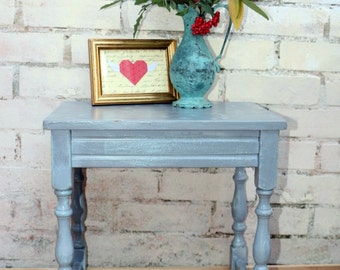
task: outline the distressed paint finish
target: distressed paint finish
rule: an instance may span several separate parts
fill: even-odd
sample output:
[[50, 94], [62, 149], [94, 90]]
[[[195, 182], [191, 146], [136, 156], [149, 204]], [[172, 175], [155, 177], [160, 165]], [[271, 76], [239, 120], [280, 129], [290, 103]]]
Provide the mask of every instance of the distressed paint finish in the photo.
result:
[[73, 173], [71, 159], [71, 132], [68, 130], [58, 130], [51, 133], [52, 163], [52, 183], [58, 202], [55, 212], [58, 220], [58, 230], [56, 248], [56, 258], [59, 265], [59, 270], [70, 270], [73, 257], [73, 243], [70, 228], [70, 224], [72, 213], [73, 212], [69, 202], [72, 194], [72, 183]]
[[234, 194], [232, 202], [232, 214], [234, 221], [232, 228], [234, 232], [234, 238], [231, 244], [230, 251], [230, 269], [235, 270], [239, 269], [242, 270], [246, 270], [247, 259], [248, 257], [248, 252], [246, 244], [244, 237], [244, 233], [246, 229], [245, 221], [247, 216], [247, 201], [245, 187], [245, 183], [248, 178], [246, 172], [245, 168], [236, 168], [235, 173], [233, 177], [235, 184]]
[[[233, 228], [235, 235], [231, 248], [231, 264], [234, 270], [246, 268], [247, 251], [243, 235], [245, 229], [246, 209], [246, 201], [244, 186], [246, 178], [244, 167], [256, 167], [255, 183], [260, 200], [257, 210], [258, 224], [254, 245], [255, 269], [267, 269], [270, 251], [269, 218], [272, 211], [269, 204], [270, 197], [276, 185], [277, 163], [279, 130], [286, 129], [286, 122], [279, 116], [253, 103], [215, 103], [213, 107], [205, 110], [188, 110], [175, 108], [168, 104], [95, 107], [86, 102], [65, 102], [44, 121], [44, 128], [52, 131], [52, 182], [58, 199], [57, 214], [59, 225], [56, 252], [59, 269], [86, 269], [86, 247], [84, 235], [84, 213], [86, 213], [86, 205], [82, 191], [83, 179], [79, 168], [94, 167], [216, 167], [237, 167], [234, 177], [235, 189], [232, 211], [234, 222]], [[75, 239], [73, 244], [70, 222], [72, 211], [69, 202], [73, 187], [73, 232]]]

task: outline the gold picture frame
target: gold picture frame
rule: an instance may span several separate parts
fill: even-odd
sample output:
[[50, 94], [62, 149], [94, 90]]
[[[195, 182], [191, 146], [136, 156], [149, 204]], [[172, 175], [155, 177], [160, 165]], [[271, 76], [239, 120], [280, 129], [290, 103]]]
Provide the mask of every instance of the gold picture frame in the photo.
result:
[[176, 50], [176, 40], [148, 39], [88, 39], [91, 82], [91, 95], [92, 105], [134, 104], [145, 103], [164, 103], [171, 102], [178, 99], [178, 94], [170, 82], [169, 70], [170, 62]]

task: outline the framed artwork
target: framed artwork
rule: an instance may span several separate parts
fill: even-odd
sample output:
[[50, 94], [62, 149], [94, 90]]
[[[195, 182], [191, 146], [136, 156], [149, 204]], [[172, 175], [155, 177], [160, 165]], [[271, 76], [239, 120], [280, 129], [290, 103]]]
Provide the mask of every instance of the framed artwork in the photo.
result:
[[169, 65], [176, 48], [176, 40], [126, 39], [89, 39], [89, 52], [91, 83], [91, 95], [92, 105], [132, 104], [147, 103], [164, 103], [171, 102], [178, 99], [178, 94], [171, 84], [169, 74]]

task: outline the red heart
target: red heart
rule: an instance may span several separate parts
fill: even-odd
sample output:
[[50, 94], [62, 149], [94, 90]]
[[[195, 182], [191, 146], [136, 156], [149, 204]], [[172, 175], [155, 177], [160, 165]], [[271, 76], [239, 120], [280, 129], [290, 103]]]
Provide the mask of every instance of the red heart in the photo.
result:
[[142, 78], [147, 72], [147, 65], [145, 61], [143, 60], [138, 60], [133, 63], [129, 60], [122, 60], [120, 63], [120, 70], [121, 74], [125, 76], [132, 84], [136, 85]]

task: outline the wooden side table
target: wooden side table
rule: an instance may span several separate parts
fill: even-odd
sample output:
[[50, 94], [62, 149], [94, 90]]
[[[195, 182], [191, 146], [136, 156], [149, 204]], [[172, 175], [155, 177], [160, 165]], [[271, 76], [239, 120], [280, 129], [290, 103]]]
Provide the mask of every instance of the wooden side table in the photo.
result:
[[195, 167], [235, 167], [234, 181], [235, 189], [232, 205], [232, 210], [234, 238], [230, 248], [230, 266], [232, 270], [246, 269], [247, 259], [247, 249], [244, 237], [247, 210], [245, 189], [246, 167], [255, 167], [255, 184], [259, 201], [256, 211], [258, 219], [253, 251], [255, 270], [268, 269], [267, 264], [270, 257], [271, 247], [269, 227], [269, 219], [272, 213], [270, 198], [277, 183], [277, 167], [279, 131], [286, 128], [286, 121], [277, 115], [253, 103], [215, 103], [212, 108], [199, 110], [173, 108], [170, 104], [138, 105], [127, 105], [100, 107], [92, 107], [88, 102], [65, 102], [44, 121], [44, 128], [51, 130], [52, 164], [52, 182], [58, 201], [55, 212], [58, 220], [58, 230], [56, 248], [56, 257], [60, 270], [86, 269], [86, 252], [84, 216], [86, 211], [83, 193], [81, 168], [98, 167], [110, 167], [123, 168], [132, 167], [151, 168], [160, 167], [164, 168]]

